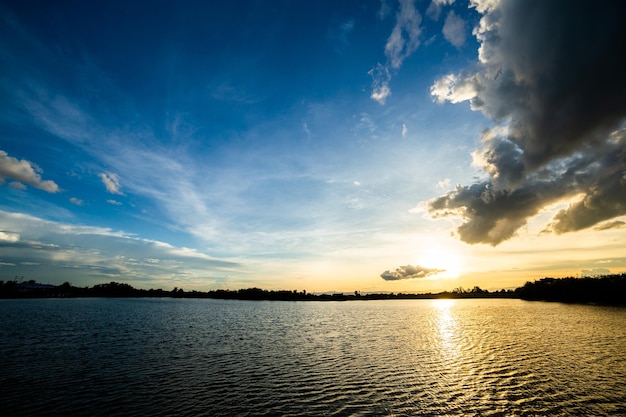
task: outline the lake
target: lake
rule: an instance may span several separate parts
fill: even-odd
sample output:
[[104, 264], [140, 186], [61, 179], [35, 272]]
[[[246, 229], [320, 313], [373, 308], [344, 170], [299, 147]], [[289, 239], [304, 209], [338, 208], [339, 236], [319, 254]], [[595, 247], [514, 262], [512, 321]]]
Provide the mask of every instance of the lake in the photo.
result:
[[0, 413], [4, 416], [143, 416], [423, 416], [626, 415], [626, 308], [535, 302], [508, 299], [394, 300], [334, 302], [298, 302], [191, 299], [44, 299], [0, 300]]

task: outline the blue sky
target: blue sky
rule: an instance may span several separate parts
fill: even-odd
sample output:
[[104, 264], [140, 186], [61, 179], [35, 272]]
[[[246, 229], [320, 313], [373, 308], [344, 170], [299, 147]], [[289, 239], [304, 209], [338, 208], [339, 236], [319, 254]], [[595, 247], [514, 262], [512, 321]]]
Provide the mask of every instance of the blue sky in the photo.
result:
[[[578, 15], [563, 16], [553, 7], [511, 5], [510, 1], [335, 1], [153, 2], [1, 2], [0, 13], [0, 280], [19, 276], [44, 282], [88, 285], [115, 280], [139, 287], [196, 289], [257, 287], [322, 291], [381, 291], [450, 289], [459, 285], [502, 288], [521, 284], [537, 275], [618, 272], [626, 269], [623, 250], [625, 198], [601, 199], [597, 182], [611, 183], [610, 195], [623, 192], [624, 157], [609, 158], [623, 147], [624, 105], [601, 116], [576, 117], [576, 99], [559, 101], [535, 87], [559, 72], [568, 49], [543, 68], [541, 49], [553, 46], [550, 27], [531, 34], [504, 29], [523, 27], [526, 7], [549, 19], [555, 15], [567, 22], [552, 27], [567, 34]], [[595, 46], [618, 24], [604, 21], [604, 31], [590, 29], [589, 53], [609, 53]], [[539, 114], [572, 110], [548, 135]], [[600, 212], [583, 213], [577, 203], [594, 197], [611, 203]], [[563, 89], [596, 104], [592, 93], [576, 92], [575, 79]], [[578, 166], [578, 182], [564, 178], [568, 166]], [[589, 68], [581, 58], [578, 66], [582, 80]], [[591, 248], [572, 243], [572, 236], [580, 236]], [[599, 18], [616, 15], [616, 10], [599, 10]], [[601, 140], [603, 153], [586, 151]], [[621, 86], [608, 101], [625, 98]]]

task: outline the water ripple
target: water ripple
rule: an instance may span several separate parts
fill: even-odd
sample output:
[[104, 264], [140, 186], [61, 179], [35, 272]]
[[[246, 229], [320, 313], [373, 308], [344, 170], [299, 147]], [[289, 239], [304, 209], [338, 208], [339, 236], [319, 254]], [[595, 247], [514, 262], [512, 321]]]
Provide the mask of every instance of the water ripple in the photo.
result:
[[0, 336], [0, 386], [4, 387], [0, 402], [1, 415], [40, 416], [178, 415], [187, 416], [443, 416], [626, 415], [626, 309], [525, 302], [514, 300], [461, 300], [439, 303], [424, 300], [333, 303], [246, 302], [207, 300], [131, 300], [97, 299], [89, 300], [0, 300]]

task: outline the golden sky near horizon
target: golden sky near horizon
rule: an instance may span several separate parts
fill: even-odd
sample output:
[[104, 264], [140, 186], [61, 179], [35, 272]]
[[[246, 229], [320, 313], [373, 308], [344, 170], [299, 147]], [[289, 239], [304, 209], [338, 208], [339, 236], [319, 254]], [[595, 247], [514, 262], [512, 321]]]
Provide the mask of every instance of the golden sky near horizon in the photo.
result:
[[215, 3], [193, 1], [146, 6], [133, 2], [93, 2], [80, 7], [46, 2], [0, 4], [0, 92], [0, 280], [21, 276], [41, 282], [85, 286], [117, 280], [141, 288], [204, 290], [223, 288], [305, 289], [309, 291], [422, 292], [477, 286], [486, 289], [514, 288], [537, 278], [626, 273], [626, 83], [620, 62], [626, 40], [626, 7], [619, 2], [575, 3], [565, 1], [467, 0], [403, 0]]

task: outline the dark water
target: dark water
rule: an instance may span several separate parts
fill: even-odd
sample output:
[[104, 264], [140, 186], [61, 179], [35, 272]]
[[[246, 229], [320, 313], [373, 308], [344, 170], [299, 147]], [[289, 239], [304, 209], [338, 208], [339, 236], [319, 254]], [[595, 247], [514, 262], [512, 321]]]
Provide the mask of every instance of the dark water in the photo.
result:
[[281, 416], [578, 415], [626, 415], [626, 309], [620, 308], [524, 302], [519, 300], [426, 300], [347, 302], [258, 302], [177, 299], [56, 299], [48, 300], [0, 300], [0, 415], [171, 416]]

